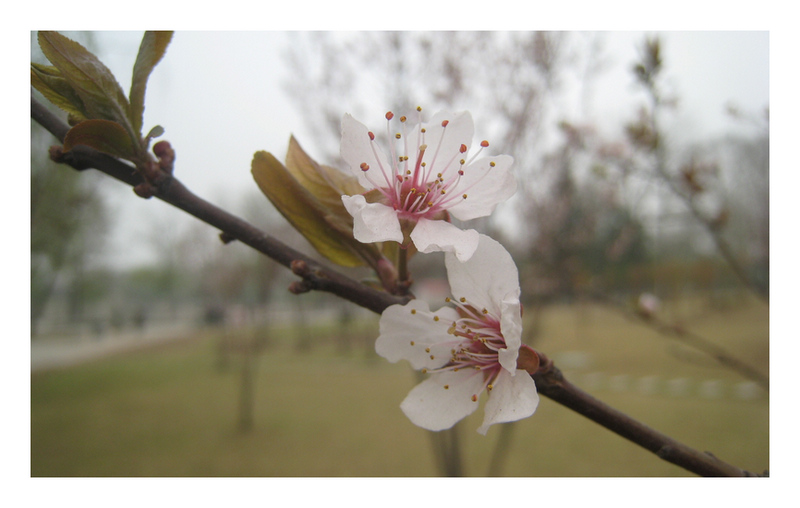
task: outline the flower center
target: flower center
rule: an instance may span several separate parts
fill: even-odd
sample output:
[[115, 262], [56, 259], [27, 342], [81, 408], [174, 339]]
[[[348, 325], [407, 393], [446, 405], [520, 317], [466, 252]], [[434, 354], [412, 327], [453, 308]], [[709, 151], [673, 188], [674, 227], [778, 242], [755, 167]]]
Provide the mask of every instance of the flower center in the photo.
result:
[[[409, 136], [404, 115], [399, 118], [402, 125], [402, 132], [392, 133], [391, 123], [394, 117], [393, 112], [387, 112], [385, 116], [387, 120], [387, 134], [390, 140], [390, 155], [391, 167], [386, 168], [381, 165], [378, 169], [382, 175], [377, 175], [365, 161], [360, 166], [368, 181], [383, 195], [387, 205], [392, 206], [399, 214], [401, 218], [410, 219], [415, 221], [421, 218], [430, 218], [468, 198], [467, 188], [457, 188], [464, 174], [464, 168], [477, 157], [480, 150], [468, 161], [464, 159], [470, 140], [464, 140], [455, 152], [447, 154], [443, 144], [449, 120], [443, 120], [439, 126], [429, 127], [442, 130], [436, 146], [428, 146], [425, 141], [427, 129], [422, 123], [420, 114], [419, 121]], [[375, 135], [369, 131], [370, 142], [376, 160], [380, 161], [375, 144]], [[488, 147], [488, 141], [482, 141], [481, 148]], [[421, 112], [419, 106], [416, 111]]]
[[[500, 328], [500, 320], [486, 309], [478, 310], [464, 298], [452, 299], [448, 297], [446, 301], [455, 305], [460, 316], [448, 329], [448, 333], [457, 338], [452, 343], [451, 360], [444, 366], [438, 369], [423, 369], [423, 372], [431, 373], [449, 371], [456, 372], [460, 370], [471, 369], [481, 373], [484, 378], [483, 388], [479, 392], [472, 395], [472, 400], [477, 401], [479, 394], [484, 390], [491, 391], [495, 380], [502, 369], [498, 356], [498, 351], [507, 347]], [[444, 389], [450, 389], [446, 384]]]

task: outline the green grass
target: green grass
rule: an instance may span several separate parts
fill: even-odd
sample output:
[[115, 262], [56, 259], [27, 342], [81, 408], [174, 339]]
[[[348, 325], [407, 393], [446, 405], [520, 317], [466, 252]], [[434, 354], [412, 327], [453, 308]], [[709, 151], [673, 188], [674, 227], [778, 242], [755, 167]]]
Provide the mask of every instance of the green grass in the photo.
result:
[[[231, 356], [228, 370], [218, 366], [218, 337], [213, 332], [189, 341], [92, 362], [80, 366], [34, 374], [31, 379], [31, 476], [436, 476], [429, 434], [408, 422], [398, 406], [416, 380], [407, 364], [391, 364], [361, 348], [342, 355], [330, 340], [331, 329], [312, 331], [320, 338], [309, 352], [299, 353], [292, 345], [292, 331], [276, 330], [256, 363], [254, 426], [248, 433], [238, 430], [241, 356]], [[694, 380], [718, 379], [730, 386], [744, 379], [698, 355], [677, 354], [674, 342], [598, 307], [562, 307], [545, 310], [535, 346], [554, 357], [575, 349], [590, 353], [591, 365], [565, 373], [578, 380], [590, 370], [612, 375], [684, 377]], [[502, 471], [507, 476], [688, 476], [692, 475], [545, 398], [534, 416], [513, 425], [513, 442]], [[602, 386], [592, 393], [602, 400], [677, 440], [757, 473], [769, 468], [768, 396], [753, 399], [677, 397], [664, 393], [644, 395], [634, 390], [619, 392]], [[706, 335], [765, 372], [768, 368], [768, 310], [755, 302], [693, 318], [691, 328]], [[482, 419], [481, 410], [458, 425], [465, 473], [484, 476], [501, 428], [494, 426], [485, 438], [475, 432]], [[370, 342], [376, 331], [373, 324], [359, 332]]]

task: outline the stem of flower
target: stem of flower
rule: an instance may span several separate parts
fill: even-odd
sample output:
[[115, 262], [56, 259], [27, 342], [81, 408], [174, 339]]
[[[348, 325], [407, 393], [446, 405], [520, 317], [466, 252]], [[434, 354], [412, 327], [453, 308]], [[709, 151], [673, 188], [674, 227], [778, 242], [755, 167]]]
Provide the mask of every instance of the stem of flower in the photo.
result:
[[408, 269], [408, 249], [401, 246], [398, 250], [398, 274], [397, 295], [404, 296], [408, 295], [408, 291], [412, 282], [410, 276]]

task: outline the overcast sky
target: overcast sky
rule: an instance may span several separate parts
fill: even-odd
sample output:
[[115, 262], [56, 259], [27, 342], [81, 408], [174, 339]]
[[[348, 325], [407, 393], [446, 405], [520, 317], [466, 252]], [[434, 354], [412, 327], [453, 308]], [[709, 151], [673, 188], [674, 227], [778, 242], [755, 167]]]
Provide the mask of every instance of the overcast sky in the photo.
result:
[[[160, 123], [167, 131], [162, 138], [170, 141], [177, 152], [176, 175], [194, 192], [220, 206], [236, 210], [238, 198], [256, 188], [249, 170], [254, 151], [269, 150], [282, 160], [290, 133], [307, 140], [302, 122], [282, 89], [286, 74], [281, 55], [285, 51], [286, 34], [282, 32], [177, 32], [174, 36], [167, 53], [151, 77], [147, 91], [144, 130]], [[682, 98], [671, 135], [686, 138], [712, 137], [730, 129], [731, 123], [724, 113], [725, 104], [732, 101], [746, 111], [761, 111], [769, 105], [769, 32], [663, 32], [667, 84]], [[149, 225], [157, 221], [179, 231], [194, 219], [158, 201], [138, 199], [122, 185], [109, 196], [114, 213], [113, 235], [105, 255], [119, 267], [152, 260], [152, 249], [147, 242], [131, 242], [130, 238], [147, 238]], [[634, 109], [635, 89], [630, 70], [645, 32], [604, 32], [607, 67], [595, 82], [589, 114], [606, 124], [620, 126]], [[97, 39], [105, 60], [126, 91], [142, 32], [99, 32]], [[314, 155], [313, 146], [304, 146]]]

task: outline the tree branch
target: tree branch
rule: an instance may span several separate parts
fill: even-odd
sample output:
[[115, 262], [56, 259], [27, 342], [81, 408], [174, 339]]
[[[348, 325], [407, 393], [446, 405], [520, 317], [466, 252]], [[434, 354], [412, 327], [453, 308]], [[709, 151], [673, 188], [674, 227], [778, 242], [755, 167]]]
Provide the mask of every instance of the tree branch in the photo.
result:
[[[407, 299], [397, 297], [371, 288], [323, 266], [314, 260], [273, 238], [240, 218], [233, 215], [200, 198], [187, 189], [179, 180], [168, 174], [156, 189], [155, 197], [162, 200], [219, 229], [226, 240], [236, 239], [273, 259], [302, 277], [306, 289], [330, 292], [379, 314], [388, 306], [397, 303], [406, 303]], [[81, 170], [91, 167], [135, 187], [144, 181], [132, 166], [87, 147], [77, 146], [65, 155], [64, 163]], [[32, 97], [31, 106], [31, 117], [62, 142], [69, 127]]]
[[769, 288], [752, 280], [734, 254], [729, 244], [722, 235], [720, 228], [702, 214], [692, 195], [684, 192], [680, 189], [675, 181], [667, 172], [664, 144], [658, 122], [657, 117], [663, 105], [659, 91], [654, 80], [650, 79], [643, 83], [650, 96], [651, 102], [651, 111], [650, 120], [652, 132], [656, 135], [657, 142], [654, 150], [655, 162], [655, 172], [667, 185], [670, 191], [682, 200], [692, 215], [705, 229], [712, 238], [719, 253], [728, 264], [742, 284], [762, 299], [765, 303], [769, 304]]
[[[307, 256], [287, 246], [241, 219], [197, 197], [171, 175], [166, 176], [155, 188], [156, 197], [219, 229], [224, 239], [237, 239], [285, 266], [303, 278], [301, 290], [320, 290], [332, 293], [379, 314], [392, 304], [405, 304], [408, 299], [375, 290], [321, 265]], [[756, 476], [723, 462], [708, 454], [701, 453], [647, 427], [585, 393], [564, 379], [562, 373], [542, 354], [542, 368], [533, 376], [540, 393], [592, 420], [625, 438], [653, 452], [663, 459], [702, 476]], [[79, 146], [70, 151], [62, 161], [79, 170], [91, 167], [133, 186], [144, 182], [133, 167], [88, 148]], [[70, 127], [31, 97], [31, 117], [61, 141]]]
[[542, 365], [533, 377], [539, 393], [586, 417], [628, 440], [633, 442], [654, 453], [659, 457], [678, 466], [702, 476], [725, 476], [740, 477], [757, 475], [723, 462], [708, 452], [703, 453], [693, 449], [639, 422], [598, 400], [567, 381], [549, 359], [540, 354]]
[[623, 306], [604, 295], [592, 291], [590, 295], [592, 300], [614, 310], [629, 319], [638, 321], [665, 335], [671, 336], [676, 340], [711, 357], [722, 365], [735, 371], [739, 374], [756, 382], [769, 392], [769, 377], [750, 365], [736, 358], [726, 350], [705, 337], [676, 325], [670, 324], [650, 314], [645, 316], [627, 309]]

